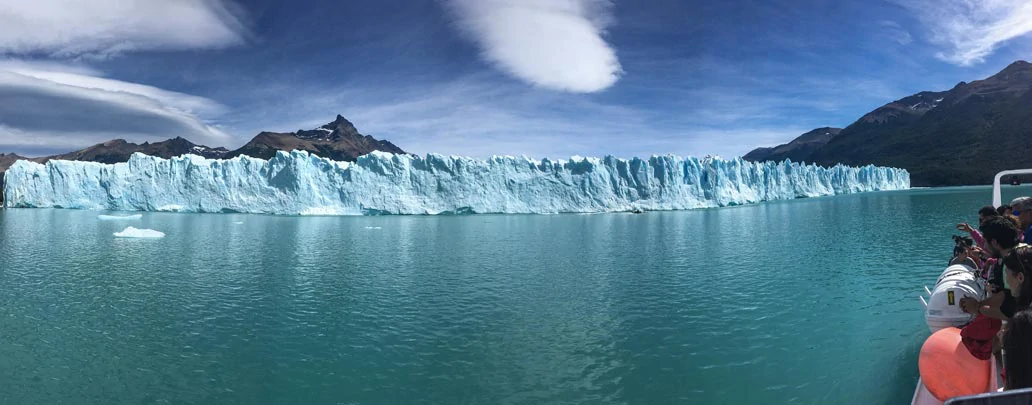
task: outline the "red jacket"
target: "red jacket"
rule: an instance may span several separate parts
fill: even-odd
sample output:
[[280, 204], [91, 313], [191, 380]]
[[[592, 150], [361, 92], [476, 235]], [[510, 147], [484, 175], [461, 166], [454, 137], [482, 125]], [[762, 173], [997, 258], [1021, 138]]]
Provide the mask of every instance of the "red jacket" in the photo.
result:
[[999, 332], [1002, 327], [1002, 321], [982, 315], [978, 315], [973, 321], [964, 327], [961, 331], [962, 342], [971, 354], [975, 357], [982, 360], [987, 360], [991, 358], [992, 354], [992, 341], [994, 336]]

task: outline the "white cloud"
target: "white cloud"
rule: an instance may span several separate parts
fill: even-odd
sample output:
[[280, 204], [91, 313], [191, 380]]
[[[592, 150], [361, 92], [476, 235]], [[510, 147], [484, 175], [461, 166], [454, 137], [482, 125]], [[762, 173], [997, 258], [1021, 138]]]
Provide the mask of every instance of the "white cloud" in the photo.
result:
[[929, 32], [929, 41], [946, 49], [937, 55], [941, 59], [957, 65], [968, 66], [981, 62], [1003, 44], [1032, 32], [1032, 2], [1025, 0], [899, 0], [900, 4], [914, 12]]
[[481, 48], [483, 57], [507, 73], [531, 84], [550, 89], [581, 93], [597, 92], [612, 86], [623, 73], [614, 49], [603, 38], [604, 30], [611, 22], [608, 2], [604, 0], [450, 0], [459, 25]]
[[885, 29], [885, 34], [891, 39], [901, 45], [909, 45], [913, 39], [911, 34], [898, 23], [890, 20], [880, 22]]
[[5, 0], [0, 7], [0, 55], [44, 53], [60, 56], [103, 55], [130, 51], [221, 48], [243, 43], [248, 33], [239, 17], [241, 9], [227, 0]]
[[168, 108], [189, 115], [214, 116], [225, 112], [225, 107], [218, 103], [206, 98], [165, 90], [151, 86], [127, 82], [100, 77], [100, 73], [84, 67], [74, 67], [70, 69], [58, 64], [41, 64], [27, 63], [20, 61], [0, 61], [0, 70], [50, 82], [57, 83], [73, 87], [136, 95], [145, 97], [156, 101]]
[[104, 78], [90, 68], [49, 63], [8, 62], [0, 62], [0, 145], [60, 149], [71, 149], [115, 138], [123, 138], [130, 141], [154, 141], [182, 136], [199, 143], [215, 146], [226, 144], [231, 139], [216, 127], [205, 123], [204, 119], [211, 119], [224, 112], [225, 107], [209, 99], [138, 84]]

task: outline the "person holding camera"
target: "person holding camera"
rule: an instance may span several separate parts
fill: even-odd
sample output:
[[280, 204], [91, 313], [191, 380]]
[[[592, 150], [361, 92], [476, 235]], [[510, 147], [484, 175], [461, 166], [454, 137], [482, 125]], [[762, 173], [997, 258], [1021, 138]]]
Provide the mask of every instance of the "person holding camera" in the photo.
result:
[[1014, 298], [1005, 287], [1002, 259], [1018, 246], [1020, 231], [1014, 221], [1005, 217], [993, 217], [984, 222], [980, 227], [981, 234], [983, 235], [985, 244], [991, 257], [997, 259], [990, 267], [988, 285], [988, 298], [981, 300], [974, 297], [965, 297], [960, 300], [961, 308], [966, 312], [977, 315], [982, 314], [996, 319], [1005, 320], [1010, 318], [1001, 311], [1001, 307], [1006, 305], [1008, 308], [1012, 306]]

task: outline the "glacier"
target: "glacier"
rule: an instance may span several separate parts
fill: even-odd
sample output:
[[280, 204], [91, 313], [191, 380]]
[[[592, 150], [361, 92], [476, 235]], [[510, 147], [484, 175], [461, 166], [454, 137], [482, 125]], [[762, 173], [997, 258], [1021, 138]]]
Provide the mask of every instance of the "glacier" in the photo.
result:
[[295, 215], [459, 214], [472, 213], [585, 213], [639, 210], [679, 210], [737, 205], [767, 201], [910, 188], [910, 176], [907, 170], [869, 166], [855, 168], [841, 165], [829, 168], [790, 162], [750, 162], [740, 159], [700, 158], [669, 155], [627, 159], [574, 157], [567, 160], [534, 159], [499, 155], [486, 160], [433, 154], [418, 156], [375, 152], [359, 157], [356, 162], [333, 161], [302, 151], [280, 152], [267, 161], [246, 156], [223, 160], [187, 155], [166, 159], [136, 153], [127, 162], [112, 164], [53, 160], [43, 164], [22, 160], [13, 164], [6, 173], [3, 204], [9, 208], [63, 208], [128, 211], [229, 212]]

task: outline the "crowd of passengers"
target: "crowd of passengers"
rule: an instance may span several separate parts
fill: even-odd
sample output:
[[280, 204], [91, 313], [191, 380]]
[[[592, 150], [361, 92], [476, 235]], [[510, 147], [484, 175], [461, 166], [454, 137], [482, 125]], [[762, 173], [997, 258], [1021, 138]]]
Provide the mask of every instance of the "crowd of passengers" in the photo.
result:
[[1020, 197], [1001, 207], [986, 206], [979, 210], [979, 224], [977, 229], [965, 223], [957, 225], [958, 230], [967, 232], [971, 237], [957, 239], [951, 264], [965, 264], [980, 272], [981, 277], [986, 281], [986, 297], [962, 297], [959, 304], [964, 311], [976, 316], [973, 321], [962, 329], [961, 335], [969, 351], [978, 358], [987, 359], [994, 354], [1003, 360], [1004, 389], [1032, 388], [1032, 289], [1032, 246], [1026, 243], [1032, 243], [1032, 197]]

